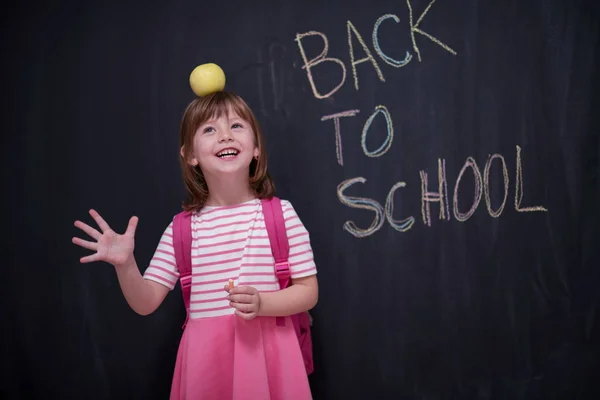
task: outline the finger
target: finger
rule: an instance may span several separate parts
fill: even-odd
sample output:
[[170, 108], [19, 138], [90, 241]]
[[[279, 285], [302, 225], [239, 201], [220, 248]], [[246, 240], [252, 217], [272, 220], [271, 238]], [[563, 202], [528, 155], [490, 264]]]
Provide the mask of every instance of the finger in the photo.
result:
[[250, 286], [238, 286], [233, 288], [228, 292], [231, 294], [247, 294], [251, 295], [257, 293], [257, 291], [254, 287]]
[[254, 302], [254, 297], [253, 295], [243, 294], [231, 294], [228, 296], [230, 301], [236, 303], [240, 303], [249, 304]]
[[74, 226], [80, 229], [94, 239], [97, 240], [102, 236], [100, 232], [86, 224], [80, 221], [75, 221]]
[[137, 227], [138, 221], [139, 220], [138, 217], [134, 217], [136, 216], [130, 218], [126, 232], [127, 235], [134, 236]]
[[257, 307], [253, 304], [239, 303], [230, 302], [230, 306], [242, 312], [247, 313], [255, 312]]
[[95, 210], [91, 209], [89, 212], [92, 217], [98, 225], [103, 232], [104, 232], [111, 229], [107, 223], [104, 220]]
[[86, 241], [76, 237], [73, 237], [72, 242], [75, 244], [87, 249], [95, 251], [97, 250], [98, 244], [95, 242]]
[[256, 313], [245, 313], [238, 310], [237, 311], [236, 309], [235, 314], [243, 319], [247, 320], [251, 320], [255, 318], [256, 317]]
[[97, 253], [95, 254], [83, 257], [80, 260], [81, 263], [88, 263], [93, 262], [100, 261], [100, 259]]

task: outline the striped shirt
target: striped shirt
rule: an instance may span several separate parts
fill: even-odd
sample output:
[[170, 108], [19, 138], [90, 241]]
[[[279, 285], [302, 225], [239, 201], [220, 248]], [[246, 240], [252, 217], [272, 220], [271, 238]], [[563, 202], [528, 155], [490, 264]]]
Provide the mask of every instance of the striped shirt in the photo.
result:
[[[279, 284], [274, 272], [274, 261], [266, 228], [260, 200], [255, 199], [238, 205], [230, 206], [205, 206], [200, 212], [192, 214], [192, 281], [190, 305], [190, 318], [212, 317], [233, 314], [235, 310], [229, 305], [224, 288], [229, 279], [233, 279], [236, 285], [254, 286], [259, 292], [279, 291]], [[281, 200], [286, 229], [289, 242], [289, 258], [291, 278], [309, 277], [317, 272], [308, 232], [289, 201]], [[144, 274], [144, 278], [160, 283], [172, 290], [178, 282], [179, 276], [175, 260], [171, 222], [164, 232], [151, 261]]]

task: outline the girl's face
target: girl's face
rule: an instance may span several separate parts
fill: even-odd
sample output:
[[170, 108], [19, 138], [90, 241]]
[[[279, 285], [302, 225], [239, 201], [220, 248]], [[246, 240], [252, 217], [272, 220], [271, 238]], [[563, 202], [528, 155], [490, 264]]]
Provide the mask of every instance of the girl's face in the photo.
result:
[[255, 142], [255, 135], [250, 124], [237, 115], [231, 108], [226, 115], [211, 119], [201, 124], [194, 136], [193, 143], [193, 157], [190, 161], [190, 165], [199, 165], [204, 175], [212, 175], [242, 173], [247, 177], [250, 164], [252, 159], [259, 156], [259, 151]]

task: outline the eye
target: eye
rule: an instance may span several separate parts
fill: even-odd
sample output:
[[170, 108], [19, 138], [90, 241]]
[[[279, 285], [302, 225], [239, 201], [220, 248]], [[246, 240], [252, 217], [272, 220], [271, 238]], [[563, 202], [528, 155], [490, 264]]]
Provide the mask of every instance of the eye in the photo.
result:
[[214, 128], [210, 126], [209, 126], [205, 128], [204, 127], [203, 133], [210, 133], [214, 131]]
[[239, 123], [234, 123], [232, 126], [233, 129], [240, 129], [244, 127]]

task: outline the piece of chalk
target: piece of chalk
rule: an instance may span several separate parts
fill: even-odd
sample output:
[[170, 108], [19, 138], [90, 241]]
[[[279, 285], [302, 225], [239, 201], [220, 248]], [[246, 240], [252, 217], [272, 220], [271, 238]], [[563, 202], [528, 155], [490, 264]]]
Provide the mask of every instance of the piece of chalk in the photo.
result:
[[229, 278], [228, 286], [229, 284], [229, 289], [232, 289], [234, 286], [234, 281], [230, 279]]

